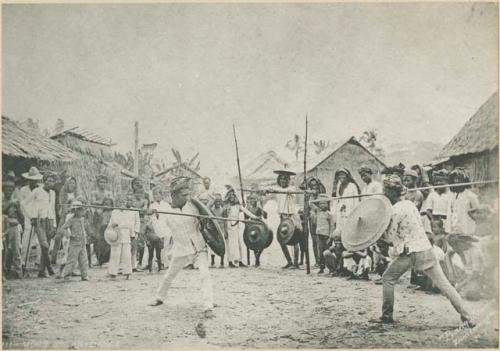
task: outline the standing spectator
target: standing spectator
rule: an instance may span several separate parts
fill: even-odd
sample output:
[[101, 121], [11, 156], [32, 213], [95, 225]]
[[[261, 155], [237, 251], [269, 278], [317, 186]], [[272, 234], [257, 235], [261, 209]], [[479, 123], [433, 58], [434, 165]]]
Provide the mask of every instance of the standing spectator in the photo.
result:
[[[77, 198], [79, 194], [76, 178], [74, 177], [69, 177], [65, 182], [59, 193], [59, 218], [60, 222], [58, 227], [61, 228], [65, 221], [70, 207], [71, 206], [67, 205]], [[62, 237], [60, 233], [57, 233], [55, 237], [54, 244], [51, 257], [51, 264], [55, 265], [56, 263], [58, 252], [60, 250]]]
[[[23, 219], [19, 205], [17, 202], [11, 200], [2, 206], [3, 212], [3, 227], [2, 234], [6, 237], [3, 255], [3, 267], [7, 277], [15, 279], [22, 279], [21, 251], [21, 245], [22, 223]], [[4, 189], [6, 184], [10, 184], [11, 180], [4, 183]]]
[[325, 194], [320, 194], [318, 197], [319, 200], [323, 199], [327, 201], [319, 202], [317, 207], [313, 205], [317, 210], [315, 211], [316, 223], [316, 233], [318, 236], [319, 266], [319, 270], [318, 274], [323, 274], [325, 267], [325, 262], [324, 253], [328, 248], [327, 241], [332, 237], [334, 229], [335, 224], [333, 215], [328, 209], [329, 205], [327, 199], [328, 201], [328, 196]]
[[229, 267], [234, 268], [238, 266], [241, 267], [246, 267], [242, 261], [242, 245], [240, 233], [240, 213], [243, 213], [254, 219], [258, 218], [241, 205], [233, 188], [226, 193], [226, 201], [227, 205], [226, 209], [228, 218], [234, 221], [228, 221], [227, 225], [228, 237], [228, 262]]
[[358, 172], [361, 178], [366, 185], [362, 188], [361, 194], [365, 195], [370, 194], [380, 194], [384, 191], [383, 190], [382, 184], [374, 180], [373, 179], [373, 170], [368, 166], [364, 165], [359, 168]]
[[[140, 221], [138, 212], [134, 211], [119, 210], [117, 209], [112, 211], [109, 223], [105, 233], [105, 237], [111, 247], [110, 260], [108, 268], [108, 273], [112, 279], [116, 278], [120, 267], [124, 275], [128, 278], [132, 272], [131, 245], [131, 238], [136, 236], [140, 229]], [[134, 201], [134, 194], [129, 194], [125, 197], [118, 197], [116, 203], [117, 207], [124, 207], [131, 208]]]
[[87, 270], [88, 262], [86, 244], [88, 236], [90, 235], [89, 230], [91, 230], [90, 226], [85, 216], [86, 211], [82, 206], [83, 204], [79, 201], [73, 201], [72, 208], [75, 214], [67, 220], [61, 228], [62, 231], [66, 231], [66, 236], [69, 237], [69, 245], [67, 261], [63, 271], [62, 276], [64, 279], [68, 279], [73, 272], [77, 264], [78, 264], [82, 281], [88, 281], [88, 275]]
[[[21, 188], [18, 195], [22, 212], [24, 216], [24, 232], [22, 238], [22, 246], [21, 253], [22, 257], [23, 272], [28, 267], [24, 267], [25, 263], [30, 260], [30, 252], [38, 251], [34, 254], [40, 256], [38, 250], [39, 243], [32, 225], [32, 220], [36, 215], [33, 200], [32, 192], [38, 187], [39, 187], [43, 179], [42, 175], [36, 167], [31, 167], [28, 172], [22, 174], [22, 177], [29, 183]], [[38, 256], [38, 261], [41, 259]]]
[[[332, 197], [355, 196], [360, 194], [360, 190], [358, 185], [353, 178], [349, 170], [342, 168], [335, 172], [335, 173]], [[355, 198], [341, 199], [335, 200], [331, 203], [334, 208], [334, 213], [336, 225], [336, 230], [341, 232], [348, 216], [352, 210], [359, 202], [359, 198], [353, 197]]]
[[[215, 199], [214, 203], [211, 209], [212, 211], [215, 216], [220, 217], [224, 217], [226, 214], [226, 212], [223, 205], [222, 195], [220, 193], [216, 193], [215, 195], [214, 193]], [[228, 238], [226, 227], [226, 222], [222, 220], [218, 220], [218, 223], [220, 227], [224, 234], [224, 238], [227, 243]], [[224, 255], [220, 257], [220, 264], [219, 268], [224, 268]], [[211, 262], [213, 266], [215, 263], [215, 256], [211, 256]]]
[[[91, 192], [90, 199], [90, 204], [97, 206], [103, 206], [105, 197], [113, 201], [113, 197], [112, 193], [108, 189], [109, 178], [105, 175], [99, 175], [96, 180], [96, 189]], [[103, 214], [104, 210], [99, 208], [95, 208], [91, 210], [91, 214], [92, 218], [91, 221], [93, 228], [93, 232], [97, 234], [101, 232], [101, 229], [104, 222], [103, 218]], [[100, 247], [98, 244], [94, 244], [94, 250], [98, 259], [99, 264], [103, 264], [103, 257], [106, 254], [99, 251]]]
[[[163, 248], [164, 244], [163, 239], [156, 232], [155, 226], [153, 224], [153, 216], [157, 219], [159, 218], [159, 214], [152, 214], [154, 215], [148, 216], [148, 220], [146, 224], [145, 234], [146, 238], [146, 242], [148, 249], [148, 263], [147, 268], [149, 272], [152, 272], [153, 264], [153, 258], [156, 253], [156, 258], [157, 262], [158, 272], [160, 272], [162, 268], [161, 252]], [[153, 196], [153, 201], [150, 206], [151, 209], [155, 209], [158, 211], [162, 211], [162, 208], [166, 208], [166, 204], [163, 200], [163, 193], [161, 188], [155, 187], [152, 192]]]
[[[247, 210], [254, 214], [257, 218], [262, 219], [267, 219], [267, 212], [261, 207], [259, 203], [258, 198], [255, 194], [250, 194], [247, 198]], [[255, 260], [255, 267], [259, 267], [260, 265], [260, 257], [263, 251], [263, 249], [257, 249], [259, 250], [254, 250]], [[249, 219], [251, 217], [248, 217], [245, 213], [245, 219]]]
[[49, 250], [51, 240], [54, 236], [56, 229], [56, 213], [55, 209], [56, 197], [54, 190], [53, 191], [57, 179], [56, 175], [52, 173], [47, 173], [44, 177], [44, 185], [41, 187], [35, 188], [31, 194], [34, 208], [32, 223], [35, 227], [35, 231], [37, 235], [41, 248], [41, 255], [39, 271], [39, 277], [42, 278], [48, 277], [45, 274], [46, 269], [49, 275], [55, 275], [50, 263]]
[[133, 199], [131, 207], [142, 210], [139, 214], [140, 222], [140, 229], [136, 236], [135, 234], [131, 237], [132, 272], [140, 272], [143, 270], [137, 266], [142, 266], [142, 262], [145, 249], [145, 225], [147, 220], [145, 211], [149, 208], [150, 202], [148, 194], [145, 192], [142, 180], [138, 176], [132, 180], [131, 184]]

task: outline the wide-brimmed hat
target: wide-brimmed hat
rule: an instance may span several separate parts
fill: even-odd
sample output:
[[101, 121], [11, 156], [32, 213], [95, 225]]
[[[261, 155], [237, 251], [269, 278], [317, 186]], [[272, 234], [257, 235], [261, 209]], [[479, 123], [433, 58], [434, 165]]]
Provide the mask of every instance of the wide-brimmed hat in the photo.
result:
[[23, 178], [27, 179], [28, 180], [37, 180], [41, 181], [43, 178], [43, 176], [37, 168], [33, 166], [33, 167], [30, 168], [28, 172], [22, 174]]
[[117, 228], [110, 230], [106, 230], [104, 234], [105, 241], [111, 246], [114, 246], [118, 244], [121, 235], [120, 230], [119, 228]]
[[390, 222], [392, 214], [392, 205], [386, 197], [371, 197], [358, 204], [351, 212], [346, 221], [341, 234], [342, 238], [342, 242], [345, 248], [350, 251], [356, 251], [365, 249], [377, 242], [386, 230]]
[[292, 176], [296, 175], [296, 173], [288, 169], [280, 169], [278, 170], [274, 170], [273, 173], [280, 175]]

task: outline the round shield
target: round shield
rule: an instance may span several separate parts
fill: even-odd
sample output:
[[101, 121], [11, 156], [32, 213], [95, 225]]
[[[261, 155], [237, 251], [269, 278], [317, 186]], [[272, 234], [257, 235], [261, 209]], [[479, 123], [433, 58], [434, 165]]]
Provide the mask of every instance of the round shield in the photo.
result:
[[280, 244], [287, 245], [291, 240], [294, 235], [295, 231], [295, 226], [293, 222], [290, 218], [283, 218], [281, 221], [277, 231], [277, 240], [278, 240]]
[[[222, 257], [225, 253], [225, 248], [224, 235], [222, 230], [216, 220], [212, 219], [200, 219], [201, 227], [201, 232], [204, 239], [207, 244], [214, 253]], [[192, 197], [191, 201], [196, 208], [197, 208], [201, 215], [210, 216], [214, 216], [214, 214], [204, 205], [198, 200]]]
[[243, 236], [245, 244], [249, 249], [254, 250], [261, 250], [269, 246], [272, 239], [272, 232], [263, 221], [259, 223], [249, 223], [245, 225]]
[[270, 228], [268, 232], [269, 233], [268, 237], [268, 241], [265, 244], [263, 248], [263, 249], [268, 248], [271, 244], [273, 240], [273, 232]]
[[301, 240], [303, 233], [298, 216], [297, 217], [287, 218], [282, 218], [281, 222], [278, 228], [276, 236], [280, 244], [287, 245], [295, 245]]
[[358, 204], [351, 212], [346, 221], [341, 233], [341, 238], [343, 246], [349, 251], [356, 251], [365, 249], [375, 243], [382, 235], [388, 227], [392, 214], [392, 207], [390, 201], [385, 197], [371, 197]]

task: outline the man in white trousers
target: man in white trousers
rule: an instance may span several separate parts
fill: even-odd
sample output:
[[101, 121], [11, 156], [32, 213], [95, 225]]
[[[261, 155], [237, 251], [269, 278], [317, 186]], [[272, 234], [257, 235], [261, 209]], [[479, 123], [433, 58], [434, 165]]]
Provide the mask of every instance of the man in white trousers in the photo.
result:
[[[161, 236], [166, 237], [171, 236], [173, 239], [173, 245], [171, 253], [172, 257], [169, 267], [162, 280], [157, 290], [155, 299], [149, 304], [152, 306], [159, 306], [163, 303], [172, 282], [186, 264], [196, 263], [199, 268], [203, 301], [204, 314], [210, 318], [213, 314], [212, 310], [214, 305], [212, 284], [208, 267], [208, 253], [207, 246], [200, 231], [200, 224], [198, 218], [194, 217], [182, 216], [159, 214], [158, 221], [153, 221], [153, 226], [159, 226], [157, 232]], [[182, 213], [200, 215], [199, 211], [189, 200], [190, 193], [189, 188], [189, 179], [184, 177], [179, 177], [172, 180], [170, 188], [172, 202], [168, 211]], [[152, 215], [155, 210], [148, 210]]]

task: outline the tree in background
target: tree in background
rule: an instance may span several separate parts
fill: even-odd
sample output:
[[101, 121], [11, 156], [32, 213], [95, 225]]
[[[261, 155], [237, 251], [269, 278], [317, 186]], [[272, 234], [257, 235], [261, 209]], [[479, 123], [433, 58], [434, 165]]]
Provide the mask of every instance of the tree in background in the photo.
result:
[[58, 134], [64, 131], [64, 121], [62, 119], [58, 118], [52, 134]]
[[385, 153], [383, 149], [377, 146], [377, 140], [378, 134], [376, 130], [366, 130], [368, 131], [364, 131], [362, 135], [358, 139], [360, 143], [374, 155], [379, 158], [383, 158], [385, 157]]
[[326, 140], [320, 140], [316, 141], [313, 141], [314, 151], [315, 149], [316, 154], [320, 154], [324, 151], [330, 146], [330, 142]]
[[297, 134], [295, 134], [293, 138], [287, 142], [285, 146], [290, 150], [294, 152], [296, 160], [298, 160], [301, 152], [304, 148], [304, 143], [301, 136]]

